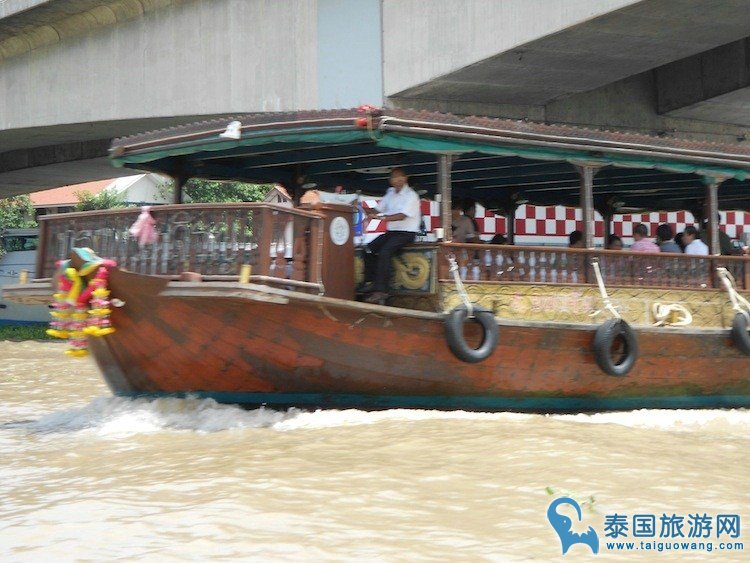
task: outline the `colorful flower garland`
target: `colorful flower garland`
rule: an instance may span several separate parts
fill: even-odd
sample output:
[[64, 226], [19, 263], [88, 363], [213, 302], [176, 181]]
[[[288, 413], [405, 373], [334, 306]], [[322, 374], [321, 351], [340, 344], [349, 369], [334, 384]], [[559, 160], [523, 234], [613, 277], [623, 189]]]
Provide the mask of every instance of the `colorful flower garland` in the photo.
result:
[[[57, 262], [57, 291], [54, 295], [52, 318], [47, 334], [59, 338], [68, 340], [68, 347], [65, 354], [74, 357], [83, 357], [88, 355], [88, 336], [101, 337], [115, 332], [110, 319], [111, 312], [108, 286], [109, 268], [116, 266], [114, 261], [101, 259], [89, 249], [75, 249], [73, 250], [85, 263], [78, 269], [72, 266], [71, 260]], [[85, 288], [86, 278], [94, 274], [89, 280]]]

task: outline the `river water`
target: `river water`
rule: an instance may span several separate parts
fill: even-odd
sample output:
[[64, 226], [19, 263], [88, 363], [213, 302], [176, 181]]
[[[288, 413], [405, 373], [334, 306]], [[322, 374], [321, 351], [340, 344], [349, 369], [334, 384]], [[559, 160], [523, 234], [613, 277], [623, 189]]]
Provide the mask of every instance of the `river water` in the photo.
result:
[[[618, 551], [604, 547], [607, 515], [661, 514], [687, 516], [694, 513], [741, 515], [740, 542], [750, 533], [750, 411], [661, 411], [559, 416], [395, 410], [372, 413], [357, 411], [247, 411], [206, 400], [126, 400], [112, 397], [90, 360], [70, 360], [57, 343], [0, 342], [0, 561], [139, 559], [148, 560], [485, 560], [750, 560], [750, 548], [719, 551], [715, 532], [710, 535], [714, 551]], [[591, 524], [601, 540], [597, 557], [586, 544], [574, 545], [563, 558], [560, 542], [545, 516], [551, 500], [567, 494], [583, 506], [583, 523], [573, 513], [573, 530], [583, 532]]]

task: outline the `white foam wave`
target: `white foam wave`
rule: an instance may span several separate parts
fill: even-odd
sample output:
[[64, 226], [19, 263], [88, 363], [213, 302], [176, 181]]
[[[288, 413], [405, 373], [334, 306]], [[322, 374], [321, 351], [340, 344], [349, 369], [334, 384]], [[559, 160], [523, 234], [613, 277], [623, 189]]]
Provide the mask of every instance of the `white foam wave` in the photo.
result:
[[328, 428], [342, 426], [373, 424], [388, 421], [417, 421], [438, 419], [457, 420], [523, 420], [533, 415], [510, 413], [481, 413], [458, 411], [443, 412], [439, 411], [399, 409], [371, 412], [353, 409], [345, 410], [322, 410], [308, 412], [293, 408], [286, 411], [280, 411], [264, 408], [246, 410], [234, 405], [221, 404], [211, 399], [183, 399], [173, 398], [151, 399], [132, 399], [117, 397], [101, 397], [80, 408], [72, 408], [48, 414], [35, 421], [28, 421], [18, 425], [35, 432], [45, 433], [86, 431], [104, 435], [112, 435], [157, 432], [163, 430], [188, 430], [202, 432], [212, 432], [248, 428], [269, 428], [280, 431]]
[[[117, 397], [99, 397], [83, 407], [54, 412], [34, 421], [26, 421], [13, 426], [41, 433], [72, 432], [92, 432], [103, 436], [156, 432], [164, 430], [211, 432], [251, 428], [267, 428], [279, 431], [287, 431], [373, 424], [388, 422], [414, 422], [434, 420], [454, 420], [522, 422], [542, 415], [501, 412], [492, 413], [398, 409], [371, 412], [353, 409], [343, 410], [321, 410], [310, 412], [293, 409], [279, 411], [266, 408], [246, 410], [234, 405], [221, 404], [211, 399], [181, 399], [173, 398], [151, 399], [132, 399]], [[573, 423], [596, 424], [615, 424], [629, 427], [679, 431], [724, 430], [728, 428], [745, 432], [750, 431], [750, 409], [736, 410], [649, 410], [588, 414], [548, 415], [551, 420]]]
[[709, 410], [677, 410], [641, 409], [632, 411], [583, 414], [549, 415], [557, 420], [591, 424], [614, 424], [636, 428], [648, 428], [673, 431], [724, 430], [730, 428], [750, 431], [750, 409]]
[[264, 409], [244, 410], [236, 406], [220, 404], [210, 399], [187, 399], [167, 398], [151, 400], [147, 399], [132, 399], [117, 397], [100, 397], [81, 408], [73, 408], [48, 414], [36, 421], [28, 423], [25, 427], [38, 432], [66, 432], [89, 431], [102, 435], [144, 433], [155, 432], [167, 429], [213, 432], [238, 428], [267, 427], [293, 414]]

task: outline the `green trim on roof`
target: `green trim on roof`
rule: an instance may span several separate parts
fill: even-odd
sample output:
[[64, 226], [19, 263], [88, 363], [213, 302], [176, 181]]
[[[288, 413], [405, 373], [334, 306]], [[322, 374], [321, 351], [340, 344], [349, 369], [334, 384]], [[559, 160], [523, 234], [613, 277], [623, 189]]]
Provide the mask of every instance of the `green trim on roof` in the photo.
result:
[[[167, 158], [205, 152], [217, 152], [241, 147], [260, 146], [275, 143], [307, 143], [332, 144], [351, 143], [371, 139], [377, 146], [426, 153], [456, 153], [475, 152], [483, 154], [502, 156], [516, 156], [528, 159], [548, 161], [564, 161], [580, 165], [609, 165], [626, 168], [653, 169], [676, 173], [692, 173], [700, 175], [733, 178], [741, 181], [750, 177], [750, 170], [656, 159], [642, 158], [606, 154], [606, 148], [578, 150], [492, 144], [464, 140], [446, 139], [390, 132], [377, 132], [377, 136], [365, 129], [324, 131], [300, 128], [244, 134], [240, 140], [207, 139], [164, 146], [158, 149], [138, 151], [112, 158], [113, 166], [120, 167], [129, 164], [139, 164]], [[590, 155], [592, 151], [601, 154], [597, 156]]]
[[[451, 153], [474, 152], [502, 156], [516, 156], [528, 159], [550, 161], [566, 161], [572, 164], [609, 165], [626, 168], [653, 169], [678, 173], [691, 173], [744, 180], [750, 177], [750, 171], [726, 167], [651, 159], [638, 158], [616, 155], [592, 156], [586, 150], [578, 151], [564, 149], [504, 146], [449, 139], [438, 139], [412, 136], [399, 133], [387, 133], [378, 142], [379, 146], [413, 151], [437, 153]], [[596, 152], [603, 152], [607, 149], [597, 150]]]
[[301, 142], [338, 144], [366, 140], [371, 138], [366, 130], [325, 131], [307, 132], [300, 130], [294, 133], [287, 129], [282, 133], [274, 133], [270, 131], [265, 131], [261, 134], [251, 135], [245, 135], [239, 140], [224, 140], [202, 139], [197, 141], [164, 146], [158, 149], [139, 151], [129, 154], [112, 158], [112, 162], [115, 167], [122, 167], [126, 164], [137, 164], [159, 160], [164, 158], [194, 154], [200, 152], [216, 152], [224, 150], [229, 150], [244, 146], [258, 146], [276, 143], [296, 143]]

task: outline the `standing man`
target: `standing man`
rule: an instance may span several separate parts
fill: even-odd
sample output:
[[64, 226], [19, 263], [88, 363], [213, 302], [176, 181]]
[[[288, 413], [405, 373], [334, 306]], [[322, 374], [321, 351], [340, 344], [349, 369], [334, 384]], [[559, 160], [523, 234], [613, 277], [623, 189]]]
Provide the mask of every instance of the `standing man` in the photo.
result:
[[375, 239], [367, 246], [369, 253], [365, 257], [365, 280], [374, 280], [374, 293], [367, 298], [366, 302], [384, 304], [388, 295], [387, 291], [391, 275], [391, 258], [402, 247], [414, 241], [420, 229], [420, 205], [419, 196], [407, 183], [408, 177], [402, 168], [394, 168], [390, 174], [389, 182], [391, 186], [376, 209], [366, 210], [368, 216], [378, 218], [386, 223], [386, 232]]

